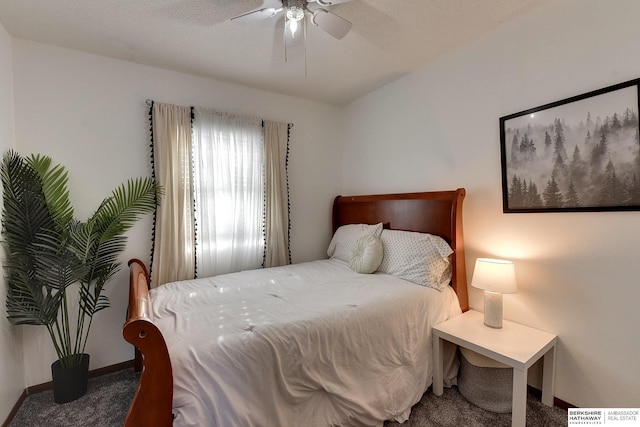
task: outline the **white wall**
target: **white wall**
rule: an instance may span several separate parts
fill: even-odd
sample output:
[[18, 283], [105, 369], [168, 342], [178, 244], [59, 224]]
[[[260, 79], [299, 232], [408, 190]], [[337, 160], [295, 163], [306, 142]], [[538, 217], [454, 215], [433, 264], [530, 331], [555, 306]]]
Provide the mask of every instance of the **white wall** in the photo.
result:
[[[515, 259], [520, 293], [505, 296], [505, 317], [559, 334], [555, 396], [581, 407], [636, 407], [640, 401], [640, 334], [637, 329], [640, 324], [640, 264], [638, 256], [640, 212], [502, 214], [499, 117], [635, 78], [640, 77], [640, 57], [638, 53], [640, 3], [635, 0], [567, 0], [552, 3], [504, 27], [458, 51], [347, 106], [345, 140], [343, 151], [343, 194], [467, 188], [464, 217], [469, 278], [477, 256], [491, 256]], [[471, 307], [482, 310], [482, 292], [470, 287]]]
[[[143, 102], [148, 97], [160, 102], [211, 107], [294, 123], [291, 136], [290, 175], [293, 261], [300, 262], [322, 257], [330, 238], [330, 204], [340, 188], [340, 148], [342, 129], [340, 110], [336, 107], [154, 68], [58, 48], [14, 38], [15, 122], [16, 145], [21, 153], [39, 152], [48, 155], [68, 168], [70, 175], [70, 190], [77, 217], [85, 219], [114, 187], [128, 178], [150, 174], [148, 139], [148, 108]], [[121, 337], [121, 328], [125, 314], [128, 276], [122, 271], [108, 286], [112, 307], [96, 315], [87, 351], [91, 354], [90, 370], [133, 358], [132, 348]], [[49, 366], [56, 358], [44, 329], [35, 327], [24, 327], [24, 343], [27, 386], [51, 380]], [[131, 231], [129, 247], [122, 259], [137, 257], [147, 261], [149, 257], [151, 222], [148, 218]]]
[[[339, 108], [163, 70], [10, 38], [0, 27], [0, 150], [12, 147], [12, 97], [15, 101], [15, 142], [21, 153], [41, 152], [66, 165], [70, 171], [72, 199], [78, 216], [85, 219], [111, 189], [129, 177], [148, 174], [148, 123], [144, 98], [185, 105], [207, 106], [296, 123], [292, 133], [291, 172], [293, 253], [295, 263], [323, 256], [329, 237], [331, 199], [337, 194], [468, 188], [464, 212], [469, 274], [477, 256], [509, 257], [517, 261], [520, 293], [505, 297], [505, 317], [558, 333], [560, 337], [555, 395], [578, 406], [636, 406], [640, 399], [640, 375], [638, 327], [640, 323], [637, 249], [639, 212], [555, 214], [502, 214], [498, 117], [640, 76], [640, 57], [636, 54], [640, 31], [634, 18], [640, 14], [640, 4], [634, 0], [567, 0], [555, 2], [430, 65], [347, 106], [344, 119]], [[120, 336], [126, 302], [126, 275], [122, 272], [107, 288], [113, 307], [97, 315], [88, 350], [92, 356], [91, 369], [131, 359], [132, 351]], [[0, 307], [0, 416], [9, 409], [24, 386], [20, 373], [20, 336], [9, 327]], [[25, 385], [50, 381], [49, 365], [56, 357], [41, 327], [24, 327]], [[130, 245], [122, 260], [135, 256], [148, 260], [150, 222], [148, 218], [132, 231]], [[482, 309], [482, 293], [470, 287], [471, 307]]]
[[[7, 290], [2, 267], [0, 265], [0, 420], [4, 420], [23, 391], [24, 387], [22, 348], [22, 337], [18, 328], [12, 326], [6, 317], [5, 299]], [[12, 53], [12, 39], [0, 23], [0, 152], [3, 153], [14, 147], [14, 115], [13, 92]]]

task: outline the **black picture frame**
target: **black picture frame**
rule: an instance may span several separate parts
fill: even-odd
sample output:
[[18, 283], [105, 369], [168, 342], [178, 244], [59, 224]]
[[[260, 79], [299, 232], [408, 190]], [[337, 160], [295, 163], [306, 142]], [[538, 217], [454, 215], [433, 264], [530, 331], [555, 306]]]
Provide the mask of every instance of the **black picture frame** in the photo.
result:
[[500, 130], [503, 205], [503, 213], [627, 211], [640, 211], [640, 128], [638, 118], [640, 107], [640, 78], [621, 83], [499, 118]]

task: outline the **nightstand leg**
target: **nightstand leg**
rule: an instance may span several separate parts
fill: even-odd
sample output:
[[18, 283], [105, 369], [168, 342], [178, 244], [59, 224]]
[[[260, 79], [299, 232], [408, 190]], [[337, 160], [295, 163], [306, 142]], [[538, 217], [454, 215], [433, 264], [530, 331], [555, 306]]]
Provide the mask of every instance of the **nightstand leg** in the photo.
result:
[[432, 387], [434, 395], [441, 396], [443, 393], [443, 340], [434, 334], [433, 337], [433, 382]]
[[555, 359], [556, 347], [555, 345], [544, 354], [543, 365], [543, 371], [542, 394], [542, 403], [548, 406], [553, 406], [554, 396], [554, 386], [555, 364]]
[[513, 370], [513, 380], [512, 415], [512, 427], [525, 427], [526, 421], [526, 406], [527, 384], [527, 370], [519, 370], [515, 368]]

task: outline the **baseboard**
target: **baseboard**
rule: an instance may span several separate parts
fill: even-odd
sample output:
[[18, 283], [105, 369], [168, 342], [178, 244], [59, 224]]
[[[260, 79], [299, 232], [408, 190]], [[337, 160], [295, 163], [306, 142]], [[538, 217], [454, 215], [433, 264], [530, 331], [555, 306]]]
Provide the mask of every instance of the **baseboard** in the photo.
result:
[[[95, 369], [88, 372], [88, 377], [92, 378], [120, 371], [125, 369], [134, 367], [134, 360], [130, 360], [128, 361], [122, 362], [112, 365], [107, 366], [100, 368]], [[27, 396], [44, 391], [51, 390], [53, 389], [53, 381], [48, 382], [28, 387], [25, 389]]]
[[3, 422], [2, 427], [7, 427], [9, 423], [13, 418], [26, 398], [27, 397], [27, 393], [26, 388], [19, 397], [17, 401], [14, 405], [12, 409], [9, 413], [5, 421]]
[[[554, 403], [553, 401], [554, 406], [558, 407], [564, 410], [568, 410], [570, 408], [576, 408], [576, 406], [567, 402], [564, 401], [554, 396]], [[528, 385], [528, 391], [536, 397], [541, 399], [542, 393], [543, 392], [539, 389], [530, 385]]]
[[[53, 381], [48, 382], [28, 387], [26, 387], [8, 415], [6, 420], [3, 422], [2, 427], [6, 427], [13, 418], [26, 398], [30, 395], [41, 392], [53, 389]], [[126, 361], [88, 371], [88, 377], [93, 378], [108, 374], [117, 372], [134, 367], [134, 360]]]

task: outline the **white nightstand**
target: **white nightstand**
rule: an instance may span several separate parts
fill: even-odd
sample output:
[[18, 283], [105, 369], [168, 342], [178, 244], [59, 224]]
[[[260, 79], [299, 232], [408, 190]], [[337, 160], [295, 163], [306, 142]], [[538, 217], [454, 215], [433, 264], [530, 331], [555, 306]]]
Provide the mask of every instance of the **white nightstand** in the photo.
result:
[[549, 406], [553, 406], [554, 390], [555, 356], [557, 339], [556, 335], [526, 326], [504, 320], [502, 329], [496, 329], [485, 326], [483, 313], [471, 310], [433, 327], [434, 367], [433, 392], [437, 395], [443, 395], [443, 340], [447, 341], [469, 349], [509, 366], [513, 368], [513, 383], [512, 426], [525, 426], [526, 414], [527, 380], [528, 368], [544, 356], [542, 395], [542, 402]]

